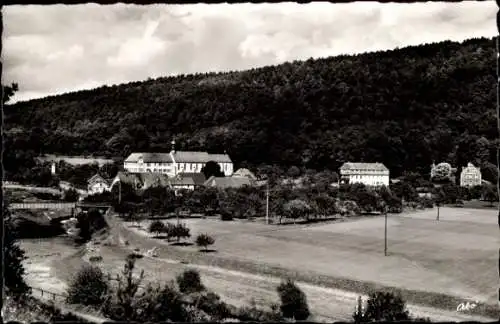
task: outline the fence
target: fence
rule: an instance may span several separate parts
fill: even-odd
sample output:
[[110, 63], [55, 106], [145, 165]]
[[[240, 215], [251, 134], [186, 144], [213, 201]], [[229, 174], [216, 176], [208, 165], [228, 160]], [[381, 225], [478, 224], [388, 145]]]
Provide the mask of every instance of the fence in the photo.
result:
[[57, 202], [29, 203], [23, 202], [25, 203], [11, 203], [8, 207], [12, 210], [34, 209], [59, 209], [57, 210], [66, 209], [70, 209], [75, 208], [76, 204], [77, 203]]
[[55, 301], [60, 301], [64, 302], [65, 301], [67, 296], [64, 294], [56, 293], [43, 289], [36, 287], [31, 287], [32, 291], [32, 294], [36, 297], [43, 299]]

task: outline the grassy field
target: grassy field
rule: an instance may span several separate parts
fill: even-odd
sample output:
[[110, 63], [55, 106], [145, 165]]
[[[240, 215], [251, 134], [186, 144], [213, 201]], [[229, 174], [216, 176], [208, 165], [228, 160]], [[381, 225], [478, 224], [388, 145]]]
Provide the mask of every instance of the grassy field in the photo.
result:
[[[293, 270], [297, 272], [348, 279], [415, 291], [431, 292], [491, 304], [496, 304], [498, 276], [497, 267], [499, 246], [496, 211], [442, 207], [440, 211], [440, 222], [436, 221], [436, 209], [397, 215], [388, 215], [388, 256], [383, 256], [384, 242], [384, 217], [373, 217], [337, 223], [291, 226], [284, 228], [249, 222], [223, 222], [216, 220], [205, 219], [183, 220], [191, 229], [193, 237], [200, 233], [208, 233], [216, 239], [215, 250], [218, 258], [233, 259]], [[196, 252], [198, 247], [188, 246], [182, 250]]]
[[[344, 294], [323, 290], [318, 286], [331, 287], [363, 294], [388, 287], [401, 294], [409, 303], [446, 308], [451, 312], [440, 320], [464, 320], [451, 317], [459, 303], [474, 299], [492, 306], [485, 312], [495, 317], [497, 310], [497, 272], [498, 244], [496, 211], [442, 207], [440, 211], [440, 222], [435, 221], [436, 209], [388, 216], [388, 257], [383, 256], [384, 218], [379, 216], [310, 225], [273, 226], [255, 222], [242, 221], [224, 222], [214, 219], [182, 219], [191, 228], [192, 240], [198, 233], [208, 233], [216, 239], [213, 253], [201, 253], [196, 246], [175, 247], [160, 239], [146, 239], [147, 233], [126, 223], [119, 229], [119, 235], [130, 242], [129, 248], [140, 247], [142, 251], [155, 247], [159, 248], [159, 259], [145, 258], [138, 261], [137, 268], [145, 270], [147, 281], [160, 282], [174, 279], [177, 274], [190, 266], [200, 269], [204, 283], [224, 299], [234, 305], [247, 304], [253, 298], [261, 307], [278, 302], [275, 286], [280, 283], [268, 276], [276, 278], [291, 277], [304, 283], [310, 283], [316, 286], [301, 286], [310, 300], [311, 310], [318, 320], [349, 320], [355, 303], [356, 293], [347, 300]], [[127, 252], [120, 246], [101, 246], [102, 266], [106, 271], [116, 273], [122, 269]], [[66, 282], [82, 264], [81, 255], [56, 260], [53, 274]], [[168, 262], [168, 259], [188, 261], [188, 265]], [[473, 314], [486, 314], [478, 306]], [[230, 270], [263, 276], [242, 275]], [[39, 250], [41, 246], [32, 246], [34, 250]], [[47, 246], [53, 252], [57, 247]], [[147, 221], [141, 225], [147, 227]], [[117, 224], [111, 224], [115, 229]]]

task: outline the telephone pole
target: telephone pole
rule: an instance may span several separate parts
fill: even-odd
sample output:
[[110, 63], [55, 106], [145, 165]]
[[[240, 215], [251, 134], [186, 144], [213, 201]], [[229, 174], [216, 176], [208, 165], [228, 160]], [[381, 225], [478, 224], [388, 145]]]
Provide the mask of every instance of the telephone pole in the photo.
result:
[[119, 197], [118, 202], [119, 200], [119, 205], [121, 205], [121, 201], [122, 191], [121, 182], [120, 180], [118, 181], [119, 185]]
[[269, 185], [267, 182], [266, 187], [266, 224], [269, 224]]
[[385, 220], [384, 233], [384, 255], [387, 256], [387, 210], [384, 206], [384, 216]]

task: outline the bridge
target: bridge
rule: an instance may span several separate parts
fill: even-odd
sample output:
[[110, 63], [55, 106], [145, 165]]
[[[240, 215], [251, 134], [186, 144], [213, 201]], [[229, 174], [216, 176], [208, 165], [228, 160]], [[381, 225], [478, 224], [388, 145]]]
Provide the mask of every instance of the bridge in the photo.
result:
[[72, 202], [23, 202], [21, 203], [10, 203], [8, 207], [12, 210], [34, 210], [32, 209], [39, 210], [70, 210], [75, 208], [76, 203]]

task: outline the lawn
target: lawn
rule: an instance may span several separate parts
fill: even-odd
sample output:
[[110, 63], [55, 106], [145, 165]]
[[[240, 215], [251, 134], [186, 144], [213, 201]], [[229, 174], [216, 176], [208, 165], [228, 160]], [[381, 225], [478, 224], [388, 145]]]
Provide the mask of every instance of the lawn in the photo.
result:
[[[214, 248], [218, 251], [211, 258], [213, 264], [216, 258], [245, 262], [269, 267], [286, 269], [298, 273], [332, 277], [413, 291], [421, 291], [452, 296], [466, 300], [477, 300], [484, 303], [495, 304], [497, 295], [495, 288], [497, 281], [498, 246], [497, 211], [441, 207], [440, 212], [440, 221], [435, 221], [437, 209], [388, 216], [388, 256], [383, 256], [384, 242], [384, 218], [380, 216], [341, 222], [280, 227], [250, 222], [224, 222], [213, 219], [195, 219], [181, 220], [191, 228], [192, 238], [201, 233], [208, 233], [216, 239]], [[199, 249], [195, 246], [188, 246], [180, 249], [194, 253]]]

